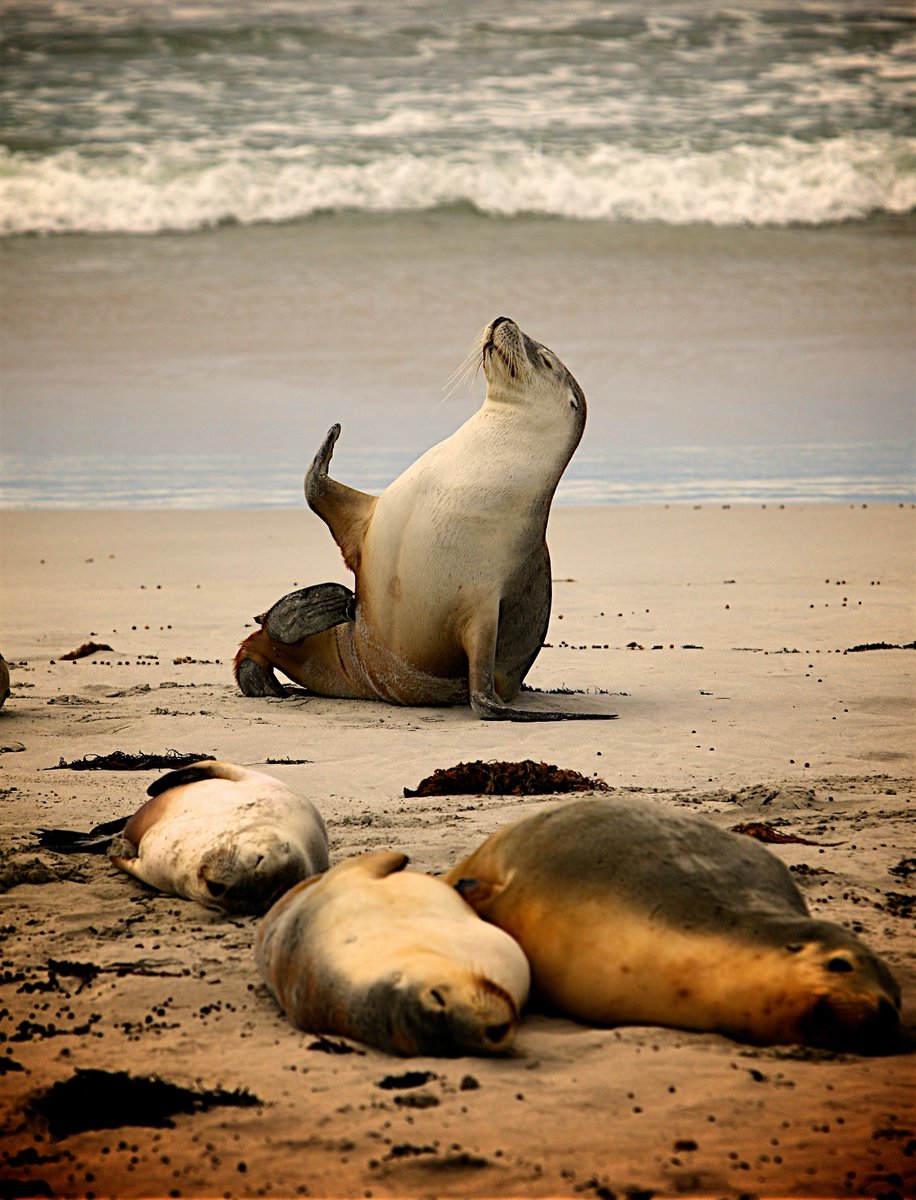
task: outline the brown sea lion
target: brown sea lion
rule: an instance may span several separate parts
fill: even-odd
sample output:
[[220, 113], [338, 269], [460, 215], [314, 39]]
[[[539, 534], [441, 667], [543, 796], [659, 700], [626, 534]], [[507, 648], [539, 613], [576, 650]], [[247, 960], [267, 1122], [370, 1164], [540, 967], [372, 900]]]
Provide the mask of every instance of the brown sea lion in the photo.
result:
[[723, 831], [704, 818], [630, 797], [571, 801], [501, 828], [445, 876], [480, 914], [515, 937], [530, 960], [534, 987], [554, 1008], [584, 1022], [603, 1025], [656, 1024], [695, 1030], [715, 1030], [749, 1042], [868, 1047], [890, 1037], [897, 1028], [901, 993], [888, 967], [845, 928], [812, 917], [786, 866], [773, 854], [749, 838]]

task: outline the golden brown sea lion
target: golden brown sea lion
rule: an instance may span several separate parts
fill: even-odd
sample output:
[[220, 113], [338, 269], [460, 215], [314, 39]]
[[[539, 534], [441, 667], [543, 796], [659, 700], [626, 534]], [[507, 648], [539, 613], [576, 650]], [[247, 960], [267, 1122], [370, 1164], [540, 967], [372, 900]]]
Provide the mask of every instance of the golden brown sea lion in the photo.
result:
[[695, 1030], [716, 1030], [742, 1041], [865, 1047], [890, 1037], [897, 1027], [901, 995], [889, 968], [854, 936], [835, 924], [812, 918], [787, 868], [770, 852], [746, 837], [723, 831], [704, 818], [631, 798], [603, 798], [568, 802], [501, 828], [445, 876], [482, 916], [515, 936], [529, 958], [534, 988], [555, 1008], [584, 1022], [598, 1024], [657, 1024]]
[[327, 523], [356, 579], [355, 596], [341, 585], [323, 584], [282, 597], [261, 619], [262, 629], [243, 642], [235, 659], [236, 680], [246, 695], [286, 695], [273, 673], [274, 667], [312, 692], [326, 696], [379, 699], [405, 705], [467, 704], [483, 719], [552, 720], [614, 716], [610, 713], [534, 712], [509, 707], [541, 647], [547, 628], [551, 603], [551, 572], [545, 534], [552, 496], [582, 435], [586, 417], [586, 398], [573, 376], [552, 352], [524, 334], [512, 320], [500, 316], [484, 331], [480, 353], [488, 387], [483, 406], [452, 436], [428, 451], [377, 498], [339, 484], [327, 472], [340, 427], [333, 426], [306, 475], [305, 490], [309, 505]]
[[507, 934], [480, 920], [455, 891], [436, 878], [403, 869], [408, 856], [391, 850], [346, 859], [322, 876], [304, 882], [280, 898], [259, 924], [255, 949], [259, 971], [292, 1025], [308, 1031], [338, 1033], [400, 1055], [432, 1055], [495, 1054], [509, 1049], [528, 990], [529, 968], [522, 950]]

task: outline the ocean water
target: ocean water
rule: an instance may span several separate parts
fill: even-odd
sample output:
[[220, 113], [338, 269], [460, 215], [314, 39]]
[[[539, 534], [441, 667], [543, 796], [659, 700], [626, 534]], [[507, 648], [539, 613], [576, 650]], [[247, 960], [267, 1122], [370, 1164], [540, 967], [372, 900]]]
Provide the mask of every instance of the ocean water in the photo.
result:
[[324, 212], [425, 210], [464, 204], [493, 215], [542, 214], [567, 220], [814, 224], [910, 211], [916, 203], [912, 102], [916, 68], [916, 15], [911, 5], [819, 0], [655, 1], [531, 0], [387, 0], [378, 4], [333, 0], [3, 0], [0, 71], [3, 81], [0, 174], [0, 229], [5, 233], [191, 231], [223, 223], [288, 222]]
[[0, 0], [0, 385], [0, 506], [191, 507], [300, 504], [303, 467], [332, 420], [344, 423], [334, 468], [350, 484], [376, 492], [427, 447], [451, 432], [482, 399], [479, 385], [447, 396], [449, 377], [486, 321], [504, 312], [563, 357], [589, 395], [589, 428], [557, 494], [557, 503], [910, 501], [914, 495], [916, 226], [916, 13], [910, 3], [637, 0], [466, 0]]
[[[916, 503], [916, 443], [877, 443], [707, 447], [658, 447], [576, 454], [560, 483], [554, 502], [559, 505], [618, 504]], [[145, 509], [272, 508], [304, 507], [302, 460], [284, 452], [272, 458], [221, 454], [184, 455], [176, 468], [175, 456], [131, 454], [114, 460], [109, 456], [0, 456], [0, 508]], [[361, 490], [377, 495], [413, 461], [417, 454], [405, 447], [374, 451], [350, 456], [345, 482]]]

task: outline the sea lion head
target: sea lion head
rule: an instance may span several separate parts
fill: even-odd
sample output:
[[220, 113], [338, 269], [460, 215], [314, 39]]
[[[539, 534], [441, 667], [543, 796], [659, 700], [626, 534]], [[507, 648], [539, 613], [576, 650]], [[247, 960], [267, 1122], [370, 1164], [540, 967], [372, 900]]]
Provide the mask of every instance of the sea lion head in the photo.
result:
[[482, 334], [481, 363], [488, 385], [488, 398], [505, 399], [521, 396], [542, 398], [548, 404], [554, 403], [573, 417], [573, 424], [581, 430], [585, 423], [586, 403], [582, 389], [571, 373], [553, 352], [524, 333], [516, 323], [506, 316], [496, 317], [487, 327]]
[[238, 834], [224, 844], [215, 846], [202, 857], [198, 871], [199, 901], [207, 907], [231, 913], [262, 913], [290, 888], [312, 873], [303, 850], [281, 834], [262, 829]]
[[414, 978], [399, 972], [379, 982], [371, 989], [368, 1005], [376, 1016], [371, 1023], [378, 1033], [382, 1021], [388, 1028], [375, 1043], [404, 1056], [422, 1055], [454, 1057], [466, 1055], [492, 1055], [505, 1053], [511, 1048], [519, 1021], [518, 1009], [511, 995], [492, 980], [465, 970], [456, 970], [454, 964], [443, 959], [440, 971], [431, 973], [427, 966]]
[[854, 936], [831, 922], [810, 920], [784, 948], [803, 983], [804, 999], [798, 1015], [798, 1041], [809, 1045], [840, 1049], [875, 1051], [891, 1044], [898, 1031], [901, 1001], [900, 988], [887, 965]]

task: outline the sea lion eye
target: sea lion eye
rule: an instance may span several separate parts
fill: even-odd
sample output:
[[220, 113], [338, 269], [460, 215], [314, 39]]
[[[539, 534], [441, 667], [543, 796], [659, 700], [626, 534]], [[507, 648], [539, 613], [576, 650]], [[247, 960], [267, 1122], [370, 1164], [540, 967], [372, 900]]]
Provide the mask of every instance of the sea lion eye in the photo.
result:
[[800, 953], [802, 949], [802, 944], [787, 944], [785, 948], [788, 953], [793, 954]]
[[441, 1007], [446, 1007], [446, 999], [438, 989], [434, 988], [430, 991], [431, 998]]
[[840, 973], [852, 972], [854, 968], [853, 964], [846, 959], [841, 957], [834, 957], [827, 962], [826, 969], [831, 972]]

